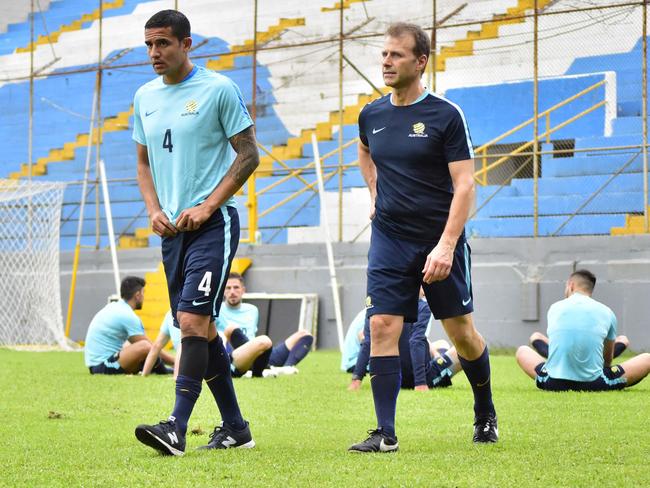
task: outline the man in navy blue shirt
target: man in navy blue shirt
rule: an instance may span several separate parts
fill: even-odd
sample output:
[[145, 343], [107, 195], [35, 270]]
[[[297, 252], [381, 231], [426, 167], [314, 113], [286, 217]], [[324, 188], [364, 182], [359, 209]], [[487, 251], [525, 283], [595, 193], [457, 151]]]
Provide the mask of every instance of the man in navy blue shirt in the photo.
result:
[[498, 438], [497, 420], [491, 394], [489, 356], [485, 342], [474, 326], [470, 266], [470, 249], [465, 239], [464, 228], [474, 197], [474, 154], [467, 125], [460, 107], [443, 98], [427, 92], [421, 82], [430, 51], [429, 38], [421, 28], [412, 24], [398, 23], [390, 26], [386, 34], [382, 56], [382, 69], [385, 84], [392, 88], [392, 93], [368, 104], [359, 115], [359, 164], [371, 194], [372, 234], [369, 255], [366, 307], [371, 330], [370, 375], [378, 426], [366, 440], [350, 447], [352, 452], [390, 452], [399, 449], [395, 429], [396, 402], [401, 382], [401, 373], [398, 343], [404, 322], [416, 322], [418, 309], [418, 288], [422, 285], [433, 315], [439, 319], [458, 352], [459, 359], [474, 392], [474, 442], [496, 442]]

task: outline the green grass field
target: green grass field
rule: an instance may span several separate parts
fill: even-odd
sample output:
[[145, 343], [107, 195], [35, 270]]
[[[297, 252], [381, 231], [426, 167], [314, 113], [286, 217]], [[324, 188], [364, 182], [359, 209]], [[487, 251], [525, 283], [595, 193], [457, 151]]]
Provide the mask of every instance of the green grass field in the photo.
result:
[[627, 391], [595, 394], [541, 392], [517, 369], [513, 356], [492, 356], [493, 390], [499, 417], [500, 443], [481, 447], [471, 444], [472, 403], [470, 388], [462, 374], [455, 378], [453, 388], [424, 392], [402, 391], [398, 401], [397, 430], [400, 442], [399, 453], [363, 455], [346, 453], [347, 446], [362, 439], [374, 420], [371, 392], [367, 381], [360, 392], [345, 391], [349, 376], [338, 371], [339, 354], [330, 351], [313, 353], [301, 365], [299, 376], [235, 381], [244, 415], [250, 421], [257, 448], [199, 453], [193, 449], [204, 443], [219, 417], [208, 389], [204, 389], [189, 426], [205, 433], [188, 437], [187, 454], [181, 458], [163, 457], [138, 443], [132, 432], [138, 423], [155, 423], [169, 414], [173, 400], [173, 380], [169, 377], [90, 377], [80, 353], [40, 353], [0, 350], [0, 434], [3, 446], [0, 450], [0, 486], [340, 486], [352, 487], [407, 486], [649, 486], [648, 457], [650, 450], [650, 380]]

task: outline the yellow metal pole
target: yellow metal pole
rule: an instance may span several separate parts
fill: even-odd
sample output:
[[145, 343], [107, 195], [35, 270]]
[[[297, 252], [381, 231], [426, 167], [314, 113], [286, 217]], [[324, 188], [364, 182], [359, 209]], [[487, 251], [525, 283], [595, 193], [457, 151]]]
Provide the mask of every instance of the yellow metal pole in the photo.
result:
[[533, 236], [538, 238], [539, 232], [539, 213], [538, 190], [539, 164], [538, 131], [538, 114], [539, 110], [538, 103], [538, 29], [538, 0], [534, 0], [534, 28], [533, 59], [534, 63], [533, 67], [534, 71], [533, 75], [534, 79], [533, 107], [534, 111], [533, 120], [534, 127], [533, 128], [534, 134], [533, 141], [533, 197], [533, 215], [534, 221]]
[[248, 199], [247, 203], [248, 211], [249, 241], [257, 243], [258, 240], [256, 235], [258, 228], [258, 211], [256, 187], [256, 180], [257, 176], [254, 172], [249, 178], [247, 183]]
[[75, 295], [76, 285], [76, 281], [78, 268], [80, 248], [80, 243], [78, 242], [76, 243], [73, 261], [72, 275], [67, 313], [65, 331], [65, 337], [70, 337], [70, 332]]
[[644, 0], [643, 5], [643, 32], [642, 41], [643, 49], [642, 72], [642, 110], [643, 144], [643, 160], [644, 216], [644, 224], [643, 229], [645, 233], [650, 232], [650, 219], [648, 177], [648, 125], [647, 118], [648, 116], [647, 109], [648, 98], [647, 87], [647, 4], [648, 0]]

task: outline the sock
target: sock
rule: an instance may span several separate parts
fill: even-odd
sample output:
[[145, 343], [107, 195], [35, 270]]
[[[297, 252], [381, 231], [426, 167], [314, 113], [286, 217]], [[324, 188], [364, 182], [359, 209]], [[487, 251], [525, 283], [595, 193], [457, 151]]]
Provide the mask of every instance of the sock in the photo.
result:
[[370, 371], [371, 385], [377, 419], [378, 428], [391, 437], [395, 437], [395, 417], [397, 397], [400, 389], [401, 381], [401, 364], [399, 356], [383, 356], [379, 357], [370, 357]]
[[226, 352], [221, 338], [218, 336], [208, 343], [208, 365], [204, 376], [207, 384], [214, 398], [220, 412], [223, 421], [236, 431], [245, 428], [246, 424], [241, 414], [232, 381], [229, 356]]
[[534, 350], [544, 358], [548, 358], [548, 344], [543, 341], [539, 339], [532, 341], [532, 346]]
[[269, 348], [257, 357], [253, 363], [252, 368], [252, 375], [255, 377], [262, 377], [263, 372], [268, 366], [272, 351], [272, 348]]
[[613, 357], [616, 358], [622, 354], [626, 349], [627, 346], [624, 343], [620, 342], [616, 342], [614, 345], [614, 350]]
[[177, 425], [184, 435], [187, 429], [187, 425], [194, 406], [200, 394], [201, 390], [202, 379], [206, 369], [208, 361], [207, 351], [208, 353], [207, 340], [206, 338], [194, 336], [185, 337], [181, 340], [183, 352], [181, 356], [179, 368], [179, 373], [176, 383], [176, 399], [174, 409], [171, 415], [174, 418]]
[[313, 336], [309, 335], [301, 337], [290, 351], [287, 359], [284, 364], [286, 366], [294, 366], [300, 362], [308, 354], [313, 343]]
[[162, 374], [162, 375], [174, 373], [171, 369], [166, 367], [163, 361], [159, 358], [158, 358], [155, 364], [152, 369], [153, 374]]
[[474, 360], [470, 361], [463, 358], [459, 355], [459, 360], [471, 386], [474, 394], [474, 406], [475, 416], [478, 417], [490, 414], [496, 414], [492, 400], [489, 355], [487, 345], [480, 357]]

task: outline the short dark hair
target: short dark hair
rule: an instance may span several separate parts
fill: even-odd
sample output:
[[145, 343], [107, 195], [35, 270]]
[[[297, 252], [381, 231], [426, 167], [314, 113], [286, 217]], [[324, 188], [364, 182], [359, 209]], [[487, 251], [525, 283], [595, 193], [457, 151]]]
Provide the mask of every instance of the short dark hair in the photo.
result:
[[131, 299], [136, 293], [145, 287], [146, 283], [144, 279], [139, 277], [133, 276], [127, 276], [122, 280], [120, 288], [120, 292], [121, 298], [127, 301]]
[[572, 279], [579, 287], [584, 289], [591, 293], [594, 290], [596, 282], [596, 276], [591, 272], [585, 269], [577, 270], [570, 275], [570, 279]]
[[190, 23], [185, 15], [178, 11], [169, 9], [160, 11], [153, 15], [145, 24], [145, 29], [171, 27], [172, 33], [179, 41], [191, 36], [191, 30]]
[[400, 37], [406, 35], [412, 36], [415, 42], [413, 52], [417, 58], [425, 54], [428, 58], [431, 51], [431, 44], [429, 36], [426, 33], [421, 27], [415, 24], [402, 22], [398, 22], [390, 25], [384, 35], [391, 37]]
[[244, 285], [244, 280], [243, 276], [240, 273], [236, 272], [230, 272], [228, 278], [229, 279], [235, 279], [239, 280], [242, 285]]

